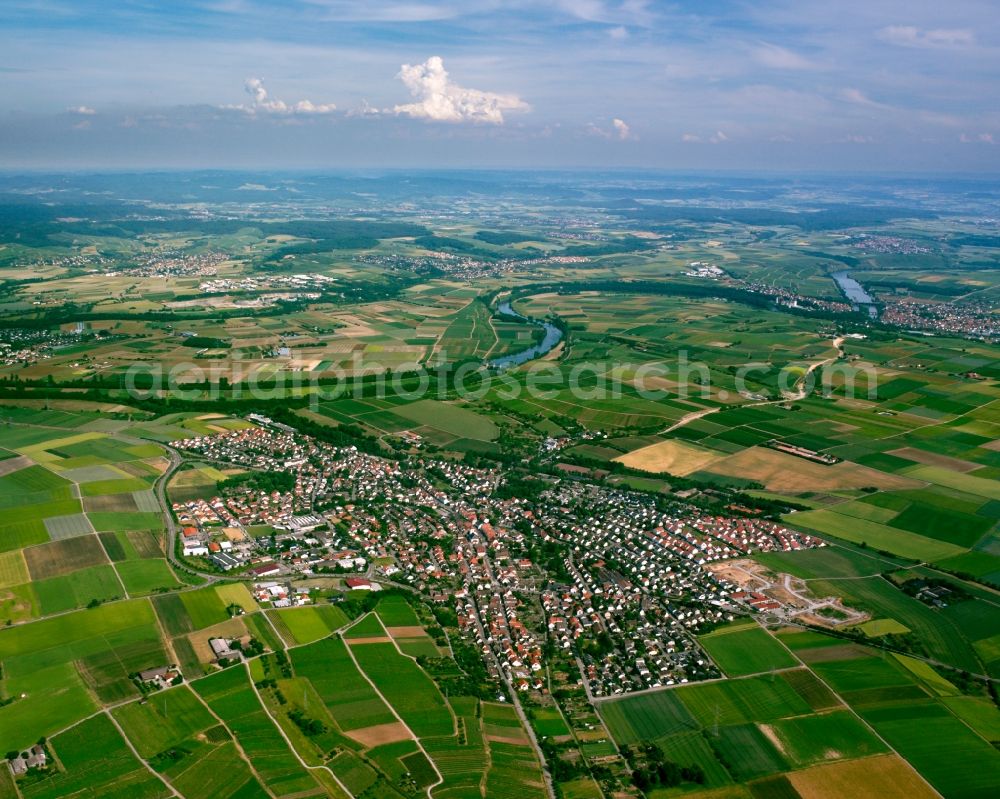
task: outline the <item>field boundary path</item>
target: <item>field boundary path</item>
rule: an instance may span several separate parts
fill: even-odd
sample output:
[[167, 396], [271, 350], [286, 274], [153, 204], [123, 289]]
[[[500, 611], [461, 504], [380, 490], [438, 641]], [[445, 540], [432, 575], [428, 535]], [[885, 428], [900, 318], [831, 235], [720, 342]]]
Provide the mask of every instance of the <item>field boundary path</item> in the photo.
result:
[[354, 799], [354, 795], [327, 765], [311, 765], [307, 764], [295, 747], [290, 739], [263, 699], [251, 673], [250, 666], [251, 660], [244, 660], [244, 665], [252, 688], [262, 708], [299, 762], [307, 770], [316, 770], [327, 771], [347, 797]]
[[759, 401], [730, 406], [713, 407], [695, 411], [686, 415], [666, 428], [658, 432], [657, 435], [666, 435], [699, 419], [722, 410], [755, 407], [804, 400], [808, 393], [807, 381], [814, 371], [835, 362], [843, 357], [843, 348], [844, 336], [838, 336], [831, 341], [836, 354], [828, 358], [812, 363], [795, 383], [796, 388], [795, 392], [790, 392], [778, 399]]
[[116, 729], [124, 742], [132, 753], [147, 771], [154, 775], [171, 793], [171, 794], [179, 799], [184, 799], [183, 795], [178, 792], [164, 777], [153, 769], [146, 759], [142, 758], [137, 750], [117, 720], [109, 710], [105, 709], [103, 712], [108, 718]]
[[928, 787], [933, 794], [944, 799], [941, 793], [904, 757], [837, 692], [824, 678], [808, 667], [806, 663], [799, 658], [797, 654], [776, 636], [772, 635], [768, 629], [758, 624], [770, 637], [784, 648], [800, 666], [806, 669], [822, 684], [830, 691], [832, 695], [880, 741], [901, 761]]
[[[355, 667], [377, 695], [391, 711], [399, 723], [404, 727], [433, 768], [438, 777], [438, 781], [426, 787], [426, 794], [428, 799], [432, 799], [432, 790], [444, 782], [444, 778], [437, 765], [427, 752], [419, 738], [402, 718], [391, 703], [382, 693], [374, 682], [359, 664], [352, 650], [349, 640], [344, 637], [344, 632], [353, 625], [341, 629], [337, 634], [343, 643]], [[365, 618], [370, 614], [363, 614], [355, 623]]]

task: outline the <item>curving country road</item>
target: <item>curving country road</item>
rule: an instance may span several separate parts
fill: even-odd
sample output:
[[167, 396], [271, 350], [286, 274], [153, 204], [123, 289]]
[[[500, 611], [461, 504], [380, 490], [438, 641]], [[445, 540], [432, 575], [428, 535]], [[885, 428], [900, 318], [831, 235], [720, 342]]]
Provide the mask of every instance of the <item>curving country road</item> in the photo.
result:
[[219, 575], [211, 572], [203, 572], [195, 569], [176, 556], [177, 527], [172, 511], [166, 496], [166, 487], [173, 475], [183, 462], [181, 456], [176, 450], [165, 444], [159, 444], [167, 451], [170, 462], [169, 466], [155, 482], [154, 491], [163, 513], [167, 533], [165, 546], [166, 556], [172, 567], [203, 578], [209, 583], [215, 582], [220, 579]]
[[[731, 406], [735, 408], [757, 407], [794, 401], [804, 400], [808, 393], [807, 381], [814, 371], [818, 369], [836, 362], [844, 357], [843, 345], [844, 337], [839, 335], [831, 341], [832, 345], [837, 352], [834, 356], [811, 364], [804, 373], [795, 383], [795, 390], [785, 394], [779, 399], [761, 401]], [[726, 406], [701, 409], [685, 415], [679, 420], [656, 434], [665, 435], [708, 415], [729, 408]]]

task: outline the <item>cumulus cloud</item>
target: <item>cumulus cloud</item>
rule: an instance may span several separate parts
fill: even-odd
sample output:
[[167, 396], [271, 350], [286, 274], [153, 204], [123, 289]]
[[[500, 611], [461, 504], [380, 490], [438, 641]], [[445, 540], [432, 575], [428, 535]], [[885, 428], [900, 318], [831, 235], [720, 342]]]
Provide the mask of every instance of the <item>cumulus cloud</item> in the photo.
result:
[[629, 35], [627, 28], [623, 26], [617, 26], [609, 29], [608, 34], [613, 40], [620, 41], [627, 39]]
[[617, 135], [620, 140], [627, 140], [633, 137], [631, 130], [629, 125], [621, 119], [615, 118], [612, 123]]
[[404, 64], [397, 76], [409, 90], [416, 102], [394, 106], [393, 113], [442, 122], [474, 122], [500, 125], [504, 123], [504, 112], [529, 110], [530, 106], [516, 95], [495, 93], [462, 87], [451, 81], [440, 57], [434, 56], [423, 63], [414, 65]]
[[293, 104], [288, 104], [281, 100], [271, 97], [260, 78], [250, 78], [245, 81], [244, 87], [251, 100], [249, 104], [244, 104], [231, 107], [253, 114], [260, 112], [278, 114], [327, 114], [336, 110], [336, 104], [316, 104], [306, 98]]
[[587, 124], [585, 131], [590, 135], [611, 140], [615, 139], [623, 141], [638, 139], [633, 133], [629, 125], [623, 120], [619, 118], [614, 118], [609, 127], [602, 127], [592, 122]]
[[879, 30], [879, 38], [890, 43], [903, 46], [926, 48], [956, 48], [972, 46], [975, 42], [975, 37], [972, 31], [967, 29], [932, 29], [922, 30], [914, 26], [889, 26]]
[[69, 113], [80, 115], [91, 116], [96, 114], [96, 110], [90, 107], [83, 105], [78, 106], [67, 109]]
[[371, 117], [378, 116], [383, 112], [378, 108], [373, 106], [365, 99], [363, 99], [360, 106], [347, 111], [347, 117]]

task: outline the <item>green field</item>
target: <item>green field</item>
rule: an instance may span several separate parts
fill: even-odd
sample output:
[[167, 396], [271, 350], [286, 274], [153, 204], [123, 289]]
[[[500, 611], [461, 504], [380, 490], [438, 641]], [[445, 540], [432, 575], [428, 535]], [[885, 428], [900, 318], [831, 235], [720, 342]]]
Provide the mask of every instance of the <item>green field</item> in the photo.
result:
[[707, 739], [718, 758], [737, 781], [744, 782], [786, 770], [788, 763], [781, 753], [759, 728], [750, 724], [720, 727], [717, 733], [709, 735]]
[[0, 738], [14, 747], [27, 747], [39, 739], [65, 727], [98, 710], [97, 704], [70, 662], [39, 668], [21, 676], [7, 676], [4, 682], [4, 692], [21, 698], [0, 708]]
[[[102, 714], [83, 722], [53, 738], [50, 743], [64, 770], [32, 784], [23, 790], [24, 796], [33, 799], [58, 799], [79, 794], [84, 795], [116, 797], [149, 797], [153, 799], [171, 796], [169, 789], [136, 759], [108, 717]], [[95, 757], [95, 751], [100, 751], [100, 757]]]
[[185, 743], [181, 756], [177, 761], [163, 765], [162, 773], [183, 796], [204, 799], [215, 797], [222, 799], [265, 799], [270, 796], [250, 771], [249, 766], [243, 758], [232, 741], [203, 743], [190, 741]]
[[382, 622], [386, 627], [403, 626], [419, 626], [420, 622], [413, 610], [403, 597], [393, 596], [380, 599], [376, 607], [376, 611]]
[[443, 431], [459, 438], [471, 438], [486, 441], [495, 440], [499, 432], [494, 422], [488, 417], [454, 404], [447, 404], [432, 400], [423, 400], [395, 407], [393, 413], [422, 425]]
[[33, 586], [40, 603], [42, 615], [47, 615], [84, 607], [93, 602], [101, 602], [121, 598], [126, 594], [113, 567], [109, 565], [99, 565], [75, 571], [67, 575], [36, 581]]
[[850, 759], [888, 751], [887, 747], [860, 721], [849, 711], [836, 711], [828, 714], [779, 720], [769, 725], [770, 731], [780, 742], [780, 750], [795, 768], [836, 759]]
[[146, 703], [132, 703], [118, 707], [111, 712], [142, 757], [149, 758], [172, 747], [179, 745], [196, 734], [217, 725], [217, 721], [187, 686], [183, 685], [153, 694]]
[[718, 724], [729, 725], [772, 721], [780, 718], [810, 712], [810, 707], [782, 674], [683, 686], [601, 703], [600, 712], [610, 731], [620, 743], [627, 744]]
[[983, 797], [995, 794], [1000, 786], [1000, 753], [942, 707], [935, 704], [916, 704], [865, 711], [862, 716], [945, 797]]
[[344, 638], [349, 640], [353, 639], [379, 637], [385, 637], [387, 633], [378, 615], [374, 614], [367, 614], [350, 626], [344, 633]]
[[131, 596], [144, 595], [164, 590], [177, 589], [181, 584], [173, 574], [165, 559], [148, 559], [142, 560], [127, 561], [116, 564], [115, 568], [122, 582]]
[[307, 644], [324, 637], [348, 623], [346, 615], [339, 608], [328, 606], [310, 606], [284, 609], [270, 612], [269, 617], [289, 644]]
[[306, 646], [293, 649], [289, 654], [296, 674], [309, 679], [341, 730], [351, 730], [374, 725], [395, 722], [395, 717], [354, 665], [343, 641], [336, 637], [327, 637]]
[[558, 710], [547, 708], [533, 709], [530, 717], [532, 725], [538, 735], [544, 737], [556, 737], [569, 735], [570, 731]]
[[246, 671], [241, 668], [232, 668], [195, 682], [194, 687], [215, 713], [233, 732], [242, 749], [267, 788], [280, 795], [316, 790], [317, 782], [299, 762], [261, 705], [253, 690]]
[[798, 664], [794, 657], [776, 640], [765, 630], [756, 626], [750, 627], [725, 627], [699, 637], [699, 642], [726, 675], [733, 677], [779, 669], [792, 668]]
[[353, 644], [350, 649], [360, 667], [371, 680], [394, 709], [419, 738], [452, 734], [454, 730], [454, 718], [441, 693], [422, 669], [412, 660], [399, 654], [394, 645], [378, 643]]
[[787, 519], [797, 527], [810, 531], [833, 536], [853, 543], [864, 544], [875, 549], [885, 550], [917, 560], [931, 560], [942, 559], [957, 555], [964, 551], [962, 547], [947, 542], [939, 541], [874, 522], [842, 515], [832, 510], [814, 510], [795, 514], [794, 518]]
[[181, 595], [168, 595], [155, 596], [152, 601], [152, 605], [161, 624], [169, 635], [178, 635], [184, 633], [191, 632], [194, 628], [192, 621]]
[[[211, 586], [196, 590], [180, 593], [180, 599], [194, 629], [200, 629], [214, 625], [229, 618], [226, 608], [215, 587]], [[178, 617], [178, 624], [182, 624]]]
[[609, 730], [620, 744], [625, 745], [699, 728], [698, 723], [679, 699], [677, 691], [660, 691], [637, 697], [601, 703], [600, 713]]

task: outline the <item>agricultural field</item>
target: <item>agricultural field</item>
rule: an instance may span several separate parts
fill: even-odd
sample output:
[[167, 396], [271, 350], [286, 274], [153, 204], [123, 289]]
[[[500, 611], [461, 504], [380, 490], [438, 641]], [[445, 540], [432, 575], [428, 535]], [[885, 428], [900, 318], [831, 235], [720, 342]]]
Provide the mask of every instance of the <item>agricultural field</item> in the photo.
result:
[[430, 737], [454, 734], [455, 730], [454, 718], [444, 698], [430, 679], [412, 660], [399, 653], [393, 643], [358, 643], [350, 645], [350, 654], [364, 673], [400, 717], [418, 737]]
[[993, 615], [991, 594], [971, 590], [944, 608], [932, 607], [905, 592], [902, 583], [885, 578], [883, 574], [904, 576], [909, 578], [932, 577], [936, 579], [946, 576], [929, 570], [899, 571], [900, 562], [862, 549], [832, 547], [810, 552], [792, 553], [774, 553], [758, 556], [759, 560], [770, 568], [809, 580], [810, 587], [818, 596], [839, 595], [848, 606], [869, 612], [873, 619], [859, 628], [867, 637], [904, 636], [921, 656], [926, 654], [943, 663], [975, 673], [996, 673], [997, 655], [990, 646], [991, 637], [996, 635], [991, 623], [982, 624]]
[[[165, 561], [156, 539], [164, 525], [161, 509], [151, 489], [164, 467], [163, 450], [157, 445], [143, 442], [124, 433], [127, 425], [100, 425], [96, 414], [22, 410], [8, 409], [18, 425], [10, 443], [18, 454], [0, 479], [0, 515], [0, 547], [5, 555], [0, 583], [0, 606], [14, 622], [157, 592], [177, 590], [184, 586]], [[27, 575], [19, 571], [21, 561], [27, 566]]]
[[754, 625], [734, 625], [721, 628], [698, 638], [701, 645], [728, 676], [735, 677], [761, 672], [796, 667], [798, 661], [774, 638], [764, 630]]
[[[201, 174], [123, 175], [0, 175], [0, 737], [12, 752], [43, 744], [50, 767], [17, 777], [0, 767], [0, 797], [181, 797], [185, 799], [677, 799], [976, 799], [1000, 795], [1000, 622], [1000, 356], [997, 321], [1000, 286], [995, 187], [986, 179], [773, 179], [631, 173], [502, 173], [257, 175], [219, 171]], [[839, 272], [859, 280], [871, 304], [844, 295]]]
[[265, 786], [276, 795], [295, 794], [318, 791], [318, 783], [296, 757], [260, 702], [246, 669], [234, 668], [207, 677], [195, 683], [194, 688], [215, 715], [232, 731], [242, 751]]
[[[53, 737], [49, 744], [64, 770], [32, 783], [23, 794], [38, 799], [57, 799], [88, 791], [93, 795], [118, 797], [147, 796], [159, 799], [171, 796], [171, 790], [143, 763], [136, 758], [108, 716], [101, 713]], [[95, 751], [100, 751], [101, 757], [94, 756]]]
[[188, 686], [180, 686], [160, 692], [148, 702], [127, 704], [113, 709], [112, 715], [142, 757], [152, 758], [217, 725], [218, 721], [191, 690]]
[[348, 618], [338, 608], [329, 606], [321, 607], [307, 606], [273, 611], [268, 614], [269, 618], [281, 635], [287, 645], [295, 645], [308, 644], [325, 637], [348, 623]]
[[[956, 702], [958, 690], [922, 662], [909, 663], [905, 658], [886, 658], [864, 647], [844, 644], [825, 635], [799, 631], [782, 634], [781, 639], [807, 666], [765, 677], [736, 678], [713, 684], [677, 687], [631, 698], [602, 702], [598, 708], [620, 746], [654, 742], [676, 763], [698, 763], [708, 776], [708, 786], [750, 782], [783, 773], [796, 785], [812, 786], [813, 769], [833, 769], [833, 763], [865, 763], [895, 750], [920, 774], [918, 795], [928, 794], [927, 782], [945, 796], [985, 796], [1000, 784], [1000, 756], [975, 729], [989, 729], [1000, 719], [1000, 712], [970, 697]], [[978, 769], [955, 769], [953, 763], [962, 760], [978, 763]], [[971, 730], [957, 713], [975, 721]]]

